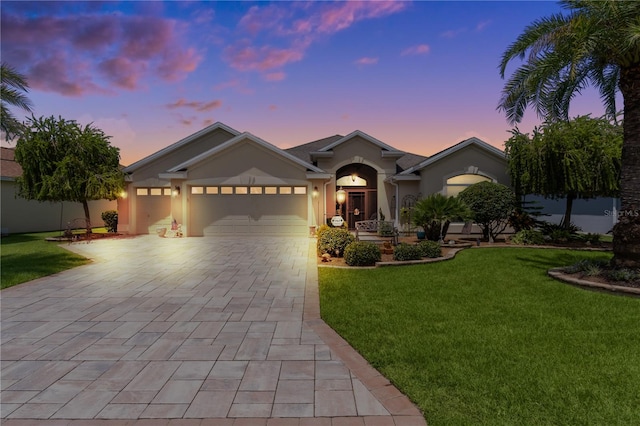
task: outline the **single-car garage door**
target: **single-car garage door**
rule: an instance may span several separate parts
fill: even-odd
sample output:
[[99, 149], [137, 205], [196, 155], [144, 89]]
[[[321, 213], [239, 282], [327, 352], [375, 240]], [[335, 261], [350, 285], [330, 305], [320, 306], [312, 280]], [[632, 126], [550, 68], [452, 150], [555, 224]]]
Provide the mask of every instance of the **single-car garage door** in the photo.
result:
[[171, 220], [171, 192], [170, 188], [136, 188], [136, 234], [154, 234], [157, 227], [169, 227]]
[[189, 208], [190, 212], [189, 235], [195, 236], [208, 235], [251, 234], [284, 235], [308, 235], [308, 209], [307, 186], [191, 186], [189, 192]]

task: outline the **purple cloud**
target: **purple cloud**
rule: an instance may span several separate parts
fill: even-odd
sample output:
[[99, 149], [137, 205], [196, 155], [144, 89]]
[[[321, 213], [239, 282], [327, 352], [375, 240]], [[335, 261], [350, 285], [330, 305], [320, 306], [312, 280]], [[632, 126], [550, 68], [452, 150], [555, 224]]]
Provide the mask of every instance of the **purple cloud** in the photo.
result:
[[189, 108], [199, 112], [204, 112], [209, 111], [220, 108], [222, 105], [222, 100], [215, 100], [207, 102], [197, 101], [188, 101], [183, 98], [179, 98], [176, 102], [165, 105], [170, 109], [185, 108]]
[[187, 47], [182, 39], [180, 25], [177, 21], [151, 16], [103, 15], [84, 13], [73, 15], [47, 15], [27, 14], [23, 16], [6, 9], [1, 15], [3, 60], [23, 71], [32, 87], [39, 90], [55, 92], [68, 96], [79, 96], [92, 93], [113, 93], [114, 89], [137, 90], [144, 86], [141, 82], [156, 78], [168, 81], [178, 80], [194, 70], [202, 58], [193, 48]]
[[426, 54], [430, 52], [430, 46], [426, 44], [422, 44], [414, 46], [404, 49], [401, 53], [402, 56], [413, 55], [419, 55]]

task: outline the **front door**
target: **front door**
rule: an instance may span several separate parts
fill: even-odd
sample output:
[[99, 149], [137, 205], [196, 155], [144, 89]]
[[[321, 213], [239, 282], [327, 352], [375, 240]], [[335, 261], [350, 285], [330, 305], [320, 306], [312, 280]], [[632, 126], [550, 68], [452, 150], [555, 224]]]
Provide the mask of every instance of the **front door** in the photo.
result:
[[366, 203], [365, 201], [366, 197], [366, 193], [363, 191], [353, 191], [349, 190], [348, 194], [346, 206], [347, 221], [349, 229], [355, 229], [355, 221], [367, 220]]

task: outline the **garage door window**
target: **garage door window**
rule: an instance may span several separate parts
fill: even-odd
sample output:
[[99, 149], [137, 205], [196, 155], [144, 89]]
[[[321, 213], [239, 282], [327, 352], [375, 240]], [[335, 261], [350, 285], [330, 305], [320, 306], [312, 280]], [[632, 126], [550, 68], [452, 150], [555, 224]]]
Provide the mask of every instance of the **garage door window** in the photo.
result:
[[161, 195], [170, 196], [171, 194], [171, 189], [169, 188], [136, 188], [136, 195], [141, 196], [163, 196]]
[[[307, 195], [307, 187], [303, 186], [297, 186], [295, 187], [287, 186], [209, 186], [205, 187], [197, 186], [192, 186], [190, 192], [195, 195], [245, 195], [272, 195], [276, 194], [287, 195]], [[150, 190], [151, 195], [160, 195], [163, 188], [138, 188], [138, 195], [149, 195]], [[170, 194], [170, 189], [166, 189], [162, 194], [164, 195]]]

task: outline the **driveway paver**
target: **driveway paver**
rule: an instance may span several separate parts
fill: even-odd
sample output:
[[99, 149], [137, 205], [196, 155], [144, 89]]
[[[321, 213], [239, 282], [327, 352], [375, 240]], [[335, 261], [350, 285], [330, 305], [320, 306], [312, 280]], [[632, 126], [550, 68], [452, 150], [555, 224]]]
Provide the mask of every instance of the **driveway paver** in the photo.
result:
[[68, 248], [96, 261], [91, 264], [10, 288], [1, 292], [2, 324], [0, 415], [3, 425], [127, 425], [314, 426], [360, 425], [367, 426], [422, 426], [427, 425], [417, 408], [320, 319], [314, 239], [295, 237], [233, 237], [165, 239], [152, 235], [71, 244]]

